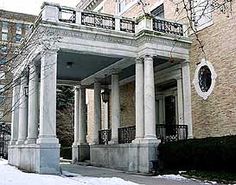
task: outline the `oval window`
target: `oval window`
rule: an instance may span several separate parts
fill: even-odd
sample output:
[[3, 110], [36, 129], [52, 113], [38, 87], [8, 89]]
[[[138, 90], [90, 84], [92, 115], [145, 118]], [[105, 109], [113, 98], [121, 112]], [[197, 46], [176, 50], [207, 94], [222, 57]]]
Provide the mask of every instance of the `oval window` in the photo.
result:
[[212, 82], [212, 75], [210, 70], [208, 66], [205, 65], [201, 67], [199, 71], [198, 77], [199, 81], [199, 85], [202, 92], [206, 92], [210, 89]]

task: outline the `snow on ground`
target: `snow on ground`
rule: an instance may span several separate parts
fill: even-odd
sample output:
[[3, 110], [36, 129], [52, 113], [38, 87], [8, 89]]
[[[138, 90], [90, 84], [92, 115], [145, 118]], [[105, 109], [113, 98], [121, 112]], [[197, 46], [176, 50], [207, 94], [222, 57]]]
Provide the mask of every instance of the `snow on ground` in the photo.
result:
[[[42, 175], [31, 173], [26, 173], [22, 172], [16, 168], [8, 165], [6, 160], [0, 159], [0, 185], [136, 185], [138, 184], [128, 181], [126, 181], [122, 180], [124, 179], [112, 177], [114, 178], [102, 178], [88, 177], [84, 177], [80, 175], [63, 172], [65, 176], [46, 175]], [[65, 177], [67, 176], [72, 176], [70, 177]]]
[[156, 178], [162, 178], [170, 180], [181, 181], [183, 181], [188, 180], [188, 179], [180, 175], [175, 175], [169, 174], [171, 175], [160, 175], [153, 177]]

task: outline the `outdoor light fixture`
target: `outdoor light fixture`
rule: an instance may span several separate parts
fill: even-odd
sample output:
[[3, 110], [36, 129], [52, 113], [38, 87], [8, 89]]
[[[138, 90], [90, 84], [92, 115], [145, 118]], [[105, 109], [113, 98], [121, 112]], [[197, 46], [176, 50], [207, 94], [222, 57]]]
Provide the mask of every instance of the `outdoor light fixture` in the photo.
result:
[[107, 75], [105, 75], [105, 87], [103, 92], [101, 93], [103, 102], [106, 103], [109, 101], [109, 96], [110, 94], [107, 81]]
[[67, 62], [66, 68], [68, 69], [72, 68], [73, 62]]
[[24, 95], [27, 97], [29, 93], [29, 89], [28, 86], [25, 86], [24, 89]]

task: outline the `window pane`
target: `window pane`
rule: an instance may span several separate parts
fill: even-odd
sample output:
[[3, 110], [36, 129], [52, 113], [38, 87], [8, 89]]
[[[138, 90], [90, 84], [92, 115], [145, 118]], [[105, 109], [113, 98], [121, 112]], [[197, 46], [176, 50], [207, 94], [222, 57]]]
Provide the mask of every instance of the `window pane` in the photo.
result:
[[8, 32], [8, 23], [6, 22], [2, 22], [2, 32]]
[[0, 53], [2, 54], [6, 54], [7, 52], [7, 46], [4, 46], [4, 45], [0, 47]]
[[16, 42], [20, 42], [22, 37], [21, 35], [17, 34], [16, 34], [15, 38]]
[[5, 72], [1, 71], [0, 72], [0, 78], [1, 80], [5, 79]]
[[0, 93], [1, 95], [4, 91], [4, 85], [0, 85]]
[[8, 33], [2, 33], [2, 40], [7, 41], [8, 39]]
[[20, 34], [21, 36], [22, 32], [22, 24], [16, 24], [16, 34]]
[[[4, 58], [5, 59], [0, 59], [0, 65], [6, 64], [6, 59]], [[0, 71], [0, 73], [1, 73], [1, 72]]]

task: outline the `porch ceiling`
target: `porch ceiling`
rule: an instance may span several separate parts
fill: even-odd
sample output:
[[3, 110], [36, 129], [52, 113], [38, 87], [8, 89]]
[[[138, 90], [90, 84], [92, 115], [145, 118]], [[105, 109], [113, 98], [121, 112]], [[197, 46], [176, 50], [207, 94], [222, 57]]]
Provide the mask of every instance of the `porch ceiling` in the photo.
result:
[[[61, 80], [69, 80], [80, 81], [93, 74], [112, 64], [116, 63], [118, 61], [122, 59], [120, 58], [115, 58], [103, 56], [94, 55], [88, 54], [84, 54], [72, 52], [59, 51], [58, 54], [58, 79]], [[71, 66], [68, 65], [70, 62]]]

